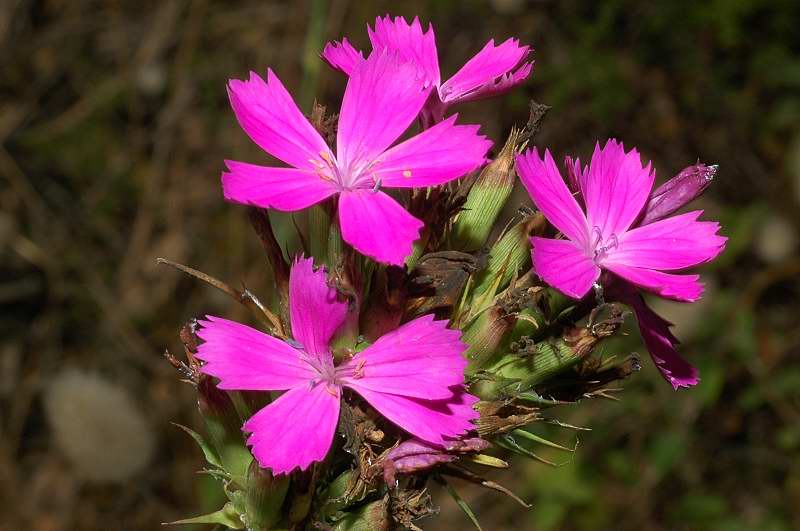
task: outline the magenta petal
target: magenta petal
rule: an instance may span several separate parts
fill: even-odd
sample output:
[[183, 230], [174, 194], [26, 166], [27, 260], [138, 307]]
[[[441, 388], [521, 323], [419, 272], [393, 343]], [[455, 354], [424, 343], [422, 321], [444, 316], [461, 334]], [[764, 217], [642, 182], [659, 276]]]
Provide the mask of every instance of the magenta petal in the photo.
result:
[[385, 193], [362, 189], [341, 192], [339, 200], [339, 218], [343, 239], [361, 253], [383, 263], [402, 266], [406, 257], [412, 253], [414, 241], [419, 238], [419, 233], [424, 224], [410, 214], [399, 204]]
[[687, 302], [691, 302], [699, 299], [703, 292], [703, 285], [698, 282], [700, 276], [696, 274], [672, 274], [654, 270], [636, 267], [611, 262], [602, 264], [607, 269], [640, 287], [653, 292], [663, 297]]
[[439, 90], [440, 96], [443, 102], [466, 101], [487, 97], [505, 92], [523, 81], [530, 74], [532, 64], [528, 63], [514, 71], [521, 61], [528, 55], [530, 48], [526, 46], [520, 46], [518, 39], [509, 39], [496, 47], [492, 39], [453, 76], [442, 84]]
[[337, 136], [337, 163], [342, 172], [354, 175], [359, 174], [408, 129], [419, 113], [427, 98], [431, 88], [426, 82], [414, 64], [402, 61], [395, 55], [382, 50], [371, 53], [367, 60], [356, 66], [347, 84], [341, 107]]
[[648, 307], [640, 295], [636, 294], [624, 301], [632, 307], [637, 317], [642, 338], [654, 362], [666, 380], [676, 389], [683, 387], [695, 386], [699, 381], [698, 370], [691, 365], [677, 352], [676, 347], [678, 341], [670, 331], [671, 324], [665, 320]]
[[327, 43], [321, 55], [322, 58], [331, 66], [336, 69], [340, 70], [350, 76], [357, 65], [364, 61], [363, 53], [354, 48], [346, 38], [343, 38], [341, 43], [334, 41]]
[[230, 80], [228, 87], [229, 96], [233, 109], [240, 124], [254, 142], [267, 152], [286, 163], [297, 168], [313, 170], [319, 165], [312, 162], [328, 157], [332, 158], [328, 147], [320, 135], [302, 113], [272, 70], [267, 71], [267, 83], [255, 73], [251, 72], [249, 81]]
[[393, 20], [388, 16], [382, 18], [378, 17], [375, 22], [375, 27], [373, 31], [368, 25], [368, 34], [374, 50], [386, 49], [392, 52], [396, 52], [401, 59], [415, 63], [423, 71], [426, 78], [432, 85], [438, 85], [440, 80], [438, 58], [433, 28], [429, 23], [427, 31], [423, 32], [419, 19], [416, 16], [410, 25], [403, 17], [397, 16]]
[[380, 156], [380, 161], [373, 167], [372, 172], [384, 187], [422, 187], [440, 185], [462, 176], [477, 168], [485, 162], [485, 156], [492, 143], [484, 136], [478, 134], [479, 125], [455, 125], [455, 115], [390, 149]]
[[516, 156], [516, 163], [517, 171], [523, 184], [537, 207], [555, 227], [571, 240], [575, 241], [584, 248], [588, 248], [589, 242], [589, 234], [586, 218], [575, 199], [569, 191], [549, 151], [546, 149], [544, 161], [540, 158], [535, 148]]
[[246, 443], [252, 447], [252, 453], [262, 467], [271, 469], [274, 474], [285, 474], [298, 467], [302, 470], [307, 469], [310, 464], [324, 459], [330, 448], [338, 421], [340, 405], [340, 391], [338, 387], [320, 383], [311, 388], [307, 385], [289, 390], [276, 400], [253, 415], [243, 426], [243, 431], [251, 433]]
[[315, 377], [309, 365], [302, 360], [302, 353], [281, 340], [242, 324], [217, 317], [207, 316], [207, 320], [200, 320], [197, 335], [204, 341], [199, 345], [196, 357], [205, 362], [200, 371], [220, 379], [219, 387], [223, 389], [240, 390], [283, 390], [306, 384]]
[[663, 219], [644, 226], [633, 229], [620, 236], [616, 247], [608, 251], [608, 256], [602, 263], [611, 262], [650, 269], [669, 270], [681, 269], [712, 260], [724, 249], [727, 238], [717, 235], [719, 224], [715, 222], [702, 222], [696, 220], [703, 211], [696, 211]]
[[265, 167], [236, 161], [225, 161], [229, 171], [222, 174], [223, 191], [225, 199], [233, 202], [290, 212], [306, 208], [319, 202], [336, 193], [337, 189], [330, 181], [324, 180], [314, 172], [292, 168]]
[[435, 321], [433, 315], [426, 315], [413, 320], [382, 336], [373, 344], [349, 360], [345, 366], [340, 367], [342, 383], [357, 390], [366, 389], [374, 391], [433, 400], [453, 397], [452, 386], [463, 384], [463, 372], [468, 362], [461, 355], [468, 346], [460, 340], [461, 332], [447, 328], [448, 321]]
[[642, 167], [640, 156], [636, 148], [625, 154], [623, 144], [610, 139], [602, 149], [597, 144], [587, 171], [581, 183], [585, 185], [582, 191], [585, 200], [588, 223], [590, 231], [599, 230], [604, 242], [613, 241], [615, 235], [618, 239], [631, 225], [639, 215], [651, 191], [655, 175], [650, 166]]
[[359, 388], [355, 390], [381, 414], [395, 424], [415, 436], [426, 441], [443, 446], [447, 443], [445, 438], [455, 438], [475, 428], [471, 421], [480, 416], [472, 407], [479, 399], [463, 391], [459, 391], [450, 399], [434, 401], [405, 397], [373, 391], [365, 388]]
[[534, 270], [544, 281], [570, 297], [579, 299], [586, 295], [600, 275], [600, 270], [586, 253], [571, 241], [535, 237], [530, 240], [533, 246], [532, 255]]
[[330, 340], [345, 320], [348, 307], [347, 302], [342, 299], [336, 289], [329, 285], [324, 268], [313, 270], [313, 258], [298, 258], [294, 263], [290, 272], [289, 291], [289, 304], [292, 332], [294, 339], [301, 344], [305, 351], [312, 355], [326, 366], [333, 363], [329, 348]]

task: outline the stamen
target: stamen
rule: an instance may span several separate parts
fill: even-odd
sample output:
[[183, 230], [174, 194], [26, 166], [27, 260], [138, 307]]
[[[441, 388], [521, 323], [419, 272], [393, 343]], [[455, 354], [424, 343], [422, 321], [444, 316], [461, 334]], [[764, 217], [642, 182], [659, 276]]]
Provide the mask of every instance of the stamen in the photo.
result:
[[412, 176], [412, 171], [409, 169], [402, 171], [402, 176], [406, 178], [411, 178]]
[[596, 249], [598, 245], [602, 242], [602, 230], [597, 226], [593, 226], [592, 233], [593, 239], [591, 243], [591, 248]]
[[354, 370], [354, 374], [352, 378], [359, 379], [364, 377], [364, 368], [366, 363], [366, 359], [361, 359], [357, 364]]
[[375, 179], [375, 184], [372, 190], [373, 193], [377, 193], [379, 190], [382, 182], [380, 178], [379, 177], [376, 181]]
[[604, 245], [600, 250], [604, 253], [612, 249], [616, 248], [618, 244], [618, 240], [616, 235], [617, 234], [613, 233], [612, 234], [607, 245]]

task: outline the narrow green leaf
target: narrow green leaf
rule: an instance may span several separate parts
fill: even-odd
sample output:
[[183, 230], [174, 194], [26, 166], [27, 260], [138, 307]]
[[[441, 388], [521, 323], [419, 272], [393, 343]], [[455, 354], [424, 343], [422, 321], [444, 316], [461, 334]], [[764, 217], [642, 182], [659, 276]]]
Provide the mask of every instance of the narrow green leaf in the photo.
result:
[[171, 522], [167, 522], [161, 525], [207, 524], [218, 524], [223, 525], [230, 529], [244, 529], [243, 523], [236, 512], [233, 508], [232, 504], [228, 503], [221, 509], [211, 513], [195, 517]]
[[557, 464], [541, 457], [520, 445], [511, 437], [507, 435], [505, 435], [493, 441], [497, 445], [519, 454], [536, 460], [550, 466], [557, 467]]
[[549, 447], [563, 451], [569, 452], [573, 452], [574, 450], [563, 446], [546, 439], [530, 432], [521, 429], [517, 429], [512, 432], [512, 434], [526, 439]]
[[459, 507], [478, 531], [483, 531], [474, 513], [468, 505], [444, 478], [440, 478], [440, 482], [448, 493], [454, 500]]
[[495, 468], [508, 468], [509, 464], [505, 461], [496, 457], [484, 454], [478, 454], [474, 455], [471, 455], [467, 457], [468, 460], [480, 465], [487, 466]]
[[185, 426], [177, 423], [171, 423], [175, 426], [183, 430], [193, 438], [201, 449], [207, 462], [213, 466], [220, 468], [223, 468], [220, 458], [207, 442], [203, 438], [200, 434]]

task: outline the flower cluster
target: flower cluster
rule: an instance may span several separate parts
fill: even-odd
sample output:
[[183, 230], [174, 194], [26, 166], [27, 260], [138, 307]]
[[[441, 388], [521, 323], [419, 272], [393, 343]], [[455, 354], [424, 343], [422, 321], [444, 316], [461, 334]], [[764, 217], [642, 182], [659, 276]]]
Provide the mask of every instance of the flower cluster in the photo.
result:
[[[644, 293], [686, 302], [696, 301], [704, 291], [698, 275], [683, 271], [716, 258], [726, 245], [718, 223], [698, 220], [702, 211], [674, 214], [709, 186], [717, 167], [696, 163], [654, 191], [655, 171], [615, 139], [597, 146], [587, 166], [567, 156], [565, 181], [548, 150], [526, 149], [542, 116], [532, 116], [524, 130], [513, 130], [504, 148], [490, 161], [491, 141], [449, 111], [459, 103], [500, 95], [523, 83], [532, 72], [531, 49], [510, 38], [497, 46], [492, 39], [451, 78], [442, 82], [433, 27], [386, 16], [367, 28], [371, 51], [359, 51], [346, 39], [326, 45], [321, 58], [348, 76], [337, 124], [306, 117], [273, 71], [228, 83], [228, 95], [237, 120], [249, 137], [284, 166], [227, 161], [221, 184], [225, 199], [247, 206], [270, 255], [279, 308], [276, 315], [248, 292], [239, 292], [212, 278], [213, 283], [268, 318], [270, 334], [213, 315], [198, 321], [184, 341], [191, 366], [177, 364], [193, 376], [211, 418], [238, 418], [258, 467], [226, 462], [226, 441], [205, 453], [220, 474], [248, 492], [253, 477], [259, 490], [257, 510], [229, 494], [233, 508], [212, 521], [235, 514], [253, 530], [280, 521], [292, 527], [307, 518], [314, 495], [318, 525], [343, 520], [347, 504], [354, 499], [363, 515], [386, 514], [405, 525], [427, 512], [422, 490], [397, 496], [389, 511], [375, 478], [399, 485], [398, 475], [423, 474], [434, 466], [480, 484], [488, 484], [456, 463], [467, 454], [482, 465], [505, 467], [505, 461], [481, 453], [493, 444], [531, 456], [518, 440], [544, 441], [521, 427], [541, 419], [541, 410], [605, 392], [602, 384], [628, 376], [639, 364], [633, 355], [618, 364], [589, 356], [597, 343], [617, 331], [624, 315], [614, 304], [625, 304], [635, 313], [644, 342], [662, 376], [676, 388], [697, 384], [698, 372], [679, 355], [669, 324], [646, 305]], [[288, 261], [271, 232], [269, 217], [261, 209], [306, 213], [309, 232], [301, 236], [303, 251]], [[538, 211], [525, 210], [491, 245], [488, 238], [518, 175]], [[279, 514], [288, 484], [272, 481], [308, 472], [287, 516]], [[260, 392], [257, 408], [242, 406], [248, 392]]]

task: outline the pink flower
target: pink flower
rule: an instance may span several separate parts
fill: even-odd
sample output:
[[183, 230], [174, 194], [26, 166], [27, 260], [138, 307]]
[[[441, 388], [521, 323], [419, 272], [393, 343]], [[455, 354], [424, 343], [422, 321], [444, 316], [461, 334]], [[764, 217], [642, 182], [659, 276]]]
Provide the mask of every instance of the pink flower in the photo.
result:
[[580, 171], [579, 160], [570, 170], [575, 173], [586, 207], [586, 215], [566, 186], [549, 152], [541, 159], [533, 149], [516, 157], [518, 173], [535, 204], [547, 218], [567, 239], [532, 238], [534, 267], [537, 273], [548, 283], [574, 299], [584, 297], [599, 276], [601, 268], [612, 272], [640, 287], [667, 298], [694, 302], [703, 292], [698, 276], [663, 272], [683, 269], [714, 259], [723, 249], [727, 238], [717, 235], [719, 223], [696, 221], [703, 211], [695, 211], [663, 219], [641, 227], [632, 228], [650, 194], [655, 175], [650, 166], [643, 168], [638, 152], [634, 149], [626, 154], [621, 143], [610, 139], [602, 149], [597, 144], [589, 166]]
[[274, 73], [268, 69], [266, 82], [253, 72], [248, 81], [230, 80], [228, 90], [232, 106], [241, 126], [259, 147], [292, 167], [267, 167], [226, 160], [228, 171], [222, 174], [224, 197], [231, 201], [285, 211], [298, 211], [338, 194], [338, 213], [343, 239], [360, 252], [381, 262], [400, 265], [411, 252], [423, 223], [412, 216], [380, 187], [412, 188], [439, 185], [460, 177], [483, 164], [491, 142], [477, 133], [478, 125], [455, 125], [455, 116], [395, 146], [390, 147], [414, 121], [432, 90], [415, 65], [401, 60], [394, 54], [382, 50], [359, 63], [347, 84], [340, 113], [335, 154], [299, 109]]
[[202, 372], [219, 378], [220, 389], [266, 391], [287, 390], [284, 394], [251, 417], [242, 428], [250, 434], [247, 442], [261, 466], [270, 469], [276, 474], [288, 473], [297, 467], [304, 470], [313, 462], [323, 460], [329, 450], [338, 421], [342, 389], [346, 387], [358, 393], [382, 415], [411, 434], [426, 442], [441, 446], [474, 428], [471, 421], [479, 416], [472, 406], [478, 399], [466, 393], [463, 384], [463, 371], [467, 361], [461, 355], [466, 347], [460, 340], [458, 331], [448, 329], [446, 321], [436, 321], [429, 315], [415, 319], [386, 334], [344, 363], [335, 367], [329, 344], [348, 313], [348, 303], [339, 299], [336, 289], [328, 285], [324, 270], [313, 271], [313, 259], [298, 259], [293, 266], [290, 275], [289, 309], [294, 342], [285, 342], [241, 324], [215, 317], [200, 322], [199, 337], [205, 341], [199, 347], [197, 357], [205, 362]]
[[[448, 107], [457, 103], [481, 99], [503, 94], [524, 81], [530, 74], [534, 62], [524, 62], [530, 50], [529, 46], [520, 46], [518, 39], [509, 39], [497, 46], [492, 39], [453, 76], [445, 82], [441, 82], [434, 32], [431, 24], [424, 33], [419, 20], [416, 16], [410, 25], [401, 17], [392, 18], [388, 16], [376, 18], [374, 30], [368, 26], [368, 33], [373, 50], [387, 49], [399, 53], [402, 58], [415, 62], [424, 72], [426, 76], [437, 88], [423, 110], [423, 121], [429, 125], [441, 121]], [[362, 53], [355, 49], [345, 37], [341, 42], [330, 42], [325, 47], [321, 56], [332, 66], [351, 76], [359, 63], [363, 61]]]
[[[712, 260], [724, 249], [727, 238], [718, 235], [719, 223], [696, 221], [703, 211], [695, 211], [666, 218], [641, 226], [635, 226], [650, 195], [655, 176], [649, 164], [643, 168], [638, 152], [634, 149], [627, 153], [618, 141], [609, 140], [602, 149], [597, 144], [589, 166], [581, 169], [579, 161], [568, 160], [568, 175], [576, 183], [586, 208], [585, 214], [565, 184], [549, 152], [541, 159], [534, 149], [517, 156], [517, 168], [521, 179], [536, 205], [548, 219], [567, 239], [532, 238], [534, 269], [543, 280], [572, 298], [582, 298], [599, 279], [601, 270], [606, 270], [639, 288], [679, 301], [695, 301], [701, 296], [703, 289], [697, 274], [677, 274], [673, 272]], [[663, 375], [676, 387], [692, 385], [697, 381], [696, 371], [678, 355], [674, 348], [678, 341], [669, 331], [669, 324], [649, 309], [634, 289], [632, 293], [627, 288], [618, 290], [636, 312], [643, 338]]]

